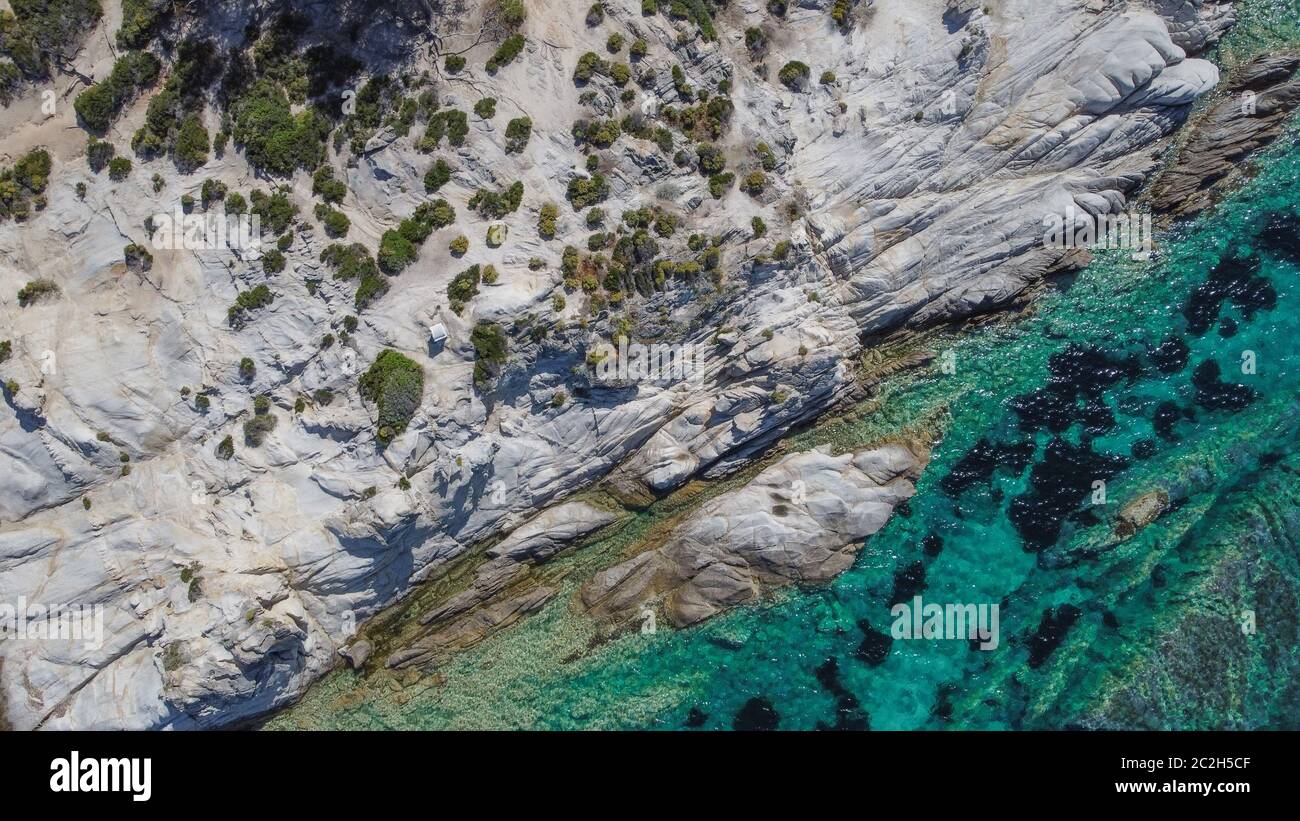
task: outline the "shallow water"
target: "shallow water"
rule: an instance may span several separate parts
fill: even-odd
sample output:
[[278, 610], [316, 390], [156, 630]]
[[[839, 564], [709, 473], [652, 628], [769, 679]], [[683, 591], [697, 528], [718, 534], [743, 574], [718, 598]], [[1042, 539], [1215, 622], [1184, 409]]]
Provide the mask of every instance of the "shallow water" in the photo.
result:
[[[943, 434], [909, 508], [866, 544], [855, 566], [825, 588], [783, 591], [769, 602], [732, 611], [694, 629], [629, 635], [598, 644], [591, 623], [569, 612], [572, 593], [587, 576], [674, 509], [653, 508], [607, 539], [557, 561], [562, 592], [534, 617], [452, 659], [434, 676], [334, 673], [269, 727], [414, 728], [870, 727], [874, 729], [1102, 726], [1252, 727], [1296, 725], [1300, 587], [1300, 458], [1295, 455], [1300, 389], [1300, 131], [1293, 129], [1257, 163], [1259, 173], [1211, 213], [1160, 238], [1156, 258], [1143, 261], [1106, 251], [1067, 288], [1043, 295], [1031, 317], [936, 341], [954, 354], [955, 374], [929, 369], [889, 379], [875, 411], [794, 436], [790, 448], [826, 442], [850, 448], [946, 412]], [[961, 640], [893, 640], [881, 662], [865, 639], [869, 630], [890, 631], [890, 599], [908, 599], [921, 569], [926, 601], [999, 604], [999, 647], [984, 652]], [[1270, 0], [1245, 4], [1241, 24], [1221, 50], [1227, 63], [1296, 39], [1297, 4]], [[1127, 540], [1113, 535], [1120, 507], [1155, 488], [1174, 498], [1174, 508]], [[1241, 632], [1244, 611], [1254, 612], [1255, 634]], [[1254, 373], [1242, 372], [1245, 353], [1253, 354]]]

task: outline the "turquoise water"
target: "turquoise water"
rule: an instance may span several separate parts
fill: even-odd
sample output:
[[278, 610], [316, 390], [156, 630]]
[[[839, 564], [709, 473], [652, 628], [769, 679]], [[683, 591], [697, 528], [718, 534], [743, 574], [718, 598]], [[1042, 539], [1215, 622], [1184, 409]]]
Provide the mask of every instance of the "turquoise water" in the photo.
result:
[[[1300, 457], [1295, 456], [1300, 382], [1300, 136], [1294, 128], [1260, 160], [1258, 174], [1212, 212], [1162, 238], [1156, 258], [1137, 262], [1116, 251], [1100, 257], [1070, 285], [1041, 298], [1032, 317], [937, 341], [955, 354], [956, 374], [910, 373], [888, 382], [876, 413], [796, 437], [795, 447], [829, 439], [849, 447], [946, 410], [943, 434], [911, 505], [866, 544], [855, 567], [824, 588], [784, 591], [770, 602], [729, 612], [693, 630], [624, 635], [604, 643], [569, 601], [586, 574], [576, 571], [562, 581], [562, 593], [536, 616], [458, 656], [432, 675], [334, 674], [271, 727], [731, 728], [741, 715], [763, 717], [783, 729], [869, 726], [874, 729], [1106, 726], [1222, 727], [1295, 726], [1300, 602]], [[1000, 645], [982, 652], [961, 641], [893, 641], [881, 664], [861, 649], [868, 630], [889, 631], [891, 598], [901, 569], [921, 563], [927, 601], [1000, 604]], [[1282, 13], [1290, 37], [1299, 18], [1289, 2], [1247, 4], [1245, 26], [1223, 50], [1257, 48]], [[1153, 489], [1172, 497], [1172, 509], [1127, 540], [1114, 536], [1118, 510]], [[948, 478], [980, 442], [1020, 448], [1022, 454], [962, 487]], [[1069, 623], [1056, 642], [1036, 639], [1046, 612]], [[1054, 431], [1028, 424], [1036, 406], [1064, 416]], [[1091, 480], [1104, 475], [1106, 505], [1093, 505]], [[1208, 292], [1217, 267], [1226, 297], [1218, 307]], [[1046, 457], [1052, 441], [1076, 462], [1053, 463]], [[1093, 395], [1062, 400], [1095, 375]], [[1244, 611], [1254, 612], [1255, 634], [1240, 631]], [[1061, 527], [1058, 535], [1037, 538], [1032, 526]], [[1048, 496], [1064, 505], [1060, 515], [1044, 515]], [[1244, 352], [1253, 353], [1255, 373], [1242, 373]], [[1046, 396], [1055, 363], [1061, 390]]]

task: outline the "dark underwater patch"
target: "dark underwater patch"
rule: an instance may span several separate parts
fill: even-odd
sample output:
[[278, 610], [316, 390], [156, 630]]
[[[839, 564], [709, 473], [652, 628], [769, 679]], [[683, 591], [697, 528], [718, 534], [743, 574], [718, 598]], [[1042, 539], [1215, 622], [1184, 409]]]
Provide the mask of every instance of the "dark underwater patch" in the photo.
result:
[[1272, 215], [1265, 228], [1258, 234], [1258, 238], [1263, 247], [1275, 254], [1300, 261], [1300, 216], [1291, 212], [1280, 212]]
[[954, 708], [950, 698], [958, 691], [957, 684], [947, 682], [939, 685], [936, 691], [936, 699], [930, 713], [944, 722], [951, 721], [954, 712]]
[[[1044, 430], [1054, 433], [1064, 433], [1075, 421], [1109, 430], [1107, 419], [1109, 412], [1102, 401], [1103, 392], [1123, 379], [1131, 380], [1140, 376], [1142, 369], [1136, 355], [1112, 356], [1096, 346], [1072, 344], [1049, 358], [1050, 376], [1045, 386], [1013, 398], [1007, 405], [1019, 416], [1019, 430], [1028, 433]], [[1077, 405], [1081, 396], [1086, 404], [1081, 412]]]
[[870, 717], [861, 707], [856, 697], [844, 687], [840, 679], [837, 659], [831, 656], [814, 672], [819, 684], [836, 698], [835, 724], [830, 725], [818, 720], [816, 726], [817, 730], [861, 731], [870, 729]]
[[942, 552], [943, 546], [943, 539], [936, 534], [930, 533], [922, 540], [922, 549], [926, 556], [933, 557], [937, 557]]
[[1190, 349], [1186, 342], [1175, 336], [1167, 336], [1159, 346], [1152, 350], [1151, 357], [1153, 362], [1161, 373], [1170, 374], [1179, 372], [1187, 365], [1190, 354]]
[[1231, 301], [1238, 308], [1245, 319], [1249, 322], [1259, 310], [1276, 307], [1277, 293], [1268, 279], [1258, 275], [1259, 259], [1242, 260], [1237, 258], [1230, 258], [1220, 262], [1211, 272], [1206, 282], [1194, 289], [1182, 310], [1190, 332], [1197, 336], [1203, 336], [1215, 322], [1225, 301]]
[[780, 717], [769, 700], [762, 697], [755, 697], [748, 700], [737, 713], [733, 721], [733, 729], [740, 731], [768, 731], [777, 729]]
[[871, 666], [878, 666], [886, 660], [892, 648], [892, 636], [888, 633], [876, 630], [864, 620], [858, 622], [858, 628], [862, 631], [864, 638], [857, 648], [855, 657]]
[[1044, 458], [1033, 467], [1030, 474], [1030, 490], [1014, 498], [1008, 512], [1008, 517], [1022, 538], [1026, 550], [1037, 552], [1053, 545], [1059, 537], [1063, 522], [1092, 490], [1092, 483], [1097, 480], [1107, 480], [1129, 465], [1127, 457], [1095, 452], [1087, 439], [1078, 447], [1057, 436], [1045, 447]]
[[1028, 663], [1031, 668], [1036, 668], [1046, 661], [1061, 643], [1082, 612], [1076, 607], [1070, 604], [1064, 604], [1057, 608], [1045, 610], [1038, 628], [1029, 641], [1029, 656]]
[[698, 728], [704, 726], [709, 716], [697, 707], [693, 706], [689, 710], [684, 726], [688, 728]]
[[1215, 360], [1205, 360], [1194, 370], [1193, 383], [1196, 389], [1196, 404], [1206, 409], [1238, 411], [1247, 407], [1258, 397], [1258, 392], [1244, 385], [1221, 381], [1221, 368]]
[[893, 591], [889, 600], [890, 606], [909, 601], [924, 590], [926, 586], [925, 577], [926, 573], [924, 563], [918, 560], [911, 563], [895, 572]]
[[995, 444], [983, 437], [956, 463], [951, 471], [941, 480], [940, 485], [944, 492], [953, 498], [975, 485], [988, 483], [997, 467], [1008, 468], [1017, 475], [1027, 466], [1034, 453], [1033, 441], [1025, 441], [1009, 444]]
[[1182, 411], [1177, 404], [1171, 401], [1164, 401], [1157, 407], [1153, 422], [1154, 429], [1159, 436], [1167, 441], [1176, 441], [1174, 430], [1175, 425], [1184, 415]]

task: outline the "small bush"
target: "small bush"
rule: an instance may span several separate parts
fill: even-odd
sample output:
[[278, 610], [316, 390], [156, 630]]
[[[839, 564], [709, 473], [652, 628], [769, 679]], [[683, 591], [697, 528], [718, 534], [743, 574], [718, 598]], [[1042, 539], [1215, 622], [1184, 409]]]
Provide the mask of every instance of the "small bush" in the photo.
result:
[[805, 64], [799, 61], [790, 61], [781, 68], [778, 74], [780, 82], [796, 92], [802, 89], [810, 77], [810, 68]]
[[87, 162], [90, 169], [95, 173], [101, 172], [115, 155], [115, 147], [111, 142], [99, 140], [92, 136], [88, 138], [87, 151]]
[[19, 289], [17, 296], [20, 307], [25, 307], [45, 297], [57, 294], [60, 289], [56, 283], [48, 279], [37, 279], [29, 282]]
[[[228, 320], [231, 327], [240, 328], [247, 322], [247, 314], [252, 311], [269, 306], [274, 301], [274, 295], [266, 284], [260, 284], [249, 290], [238, 292], [235, 303], [228, 309]], [[269, 251], [268, 255], [274, 253], [278, 255], [278, 251]]]
[[273, 274], [283, 271], [286, 265], [286, 259], [283, 253], [278, 249], [270, 249], [262, 255], [262, 263], [263, 271], [268, 274]]
[[506, 38], [487, 62], [486, 67], [487, 72], [493, 73], [512, 62], [522, 50], [526, 41], [523, 35], [516, 33]]
[[507, 124], [505, 149], [507, 153], [521, 153], [526, 147], [531, 137], [532, 129], [532, 120], [527, 116], [513, 119]]
[[486, 388], [501, 366], [505, 364], [508, 354], [507, 339], [501, 327], [495, 323], [485, 321], [477, 323], [471, 333], [471, 341], [475, 349], [476, 357], [474, 372], [474, 383], [481, 389]]
[[377, 257], [378, 267], [385, 273], [395, 276], [417, 259], [418, 253], [416, 247], [408, 238], [398, 231], [388, 230], [382, 236]]
[[132, 164], [130, 160], [124, 157], [115, 157], [108, 162], [109, 178], [115, 181], [120, 181], [125, 179], [130, 173], [132, 169]]
[[327, 203], [340, 203], [348, 193], [346, 184], [335, 178], [333, 166], [323, 165], [313, 173], [313, 195], [319, 196]]
[[566, 197], [576, 212], [599, 204], [609, 197], [609, 189], [607, 181], [603, 175], [597, 173], [589, 177], [574, 177], [567, 186]]
[[452, 169], [443, 159], [439, 158], [424, 176], [424, 185], [427, 193], [436, 193], [444, 185], [451, 180], [452, 173]]
[[376, 405], [378, 412], [378, 428], [377, 435], [381, 443], [386, 444], [395, 436], [403, 432], [419, 407], [422, 400], [424, 381], [423, 371], [417, 363], [391, 348], [381, 352], [368, 370], [359, 379], [359, 392], [362, 398]]

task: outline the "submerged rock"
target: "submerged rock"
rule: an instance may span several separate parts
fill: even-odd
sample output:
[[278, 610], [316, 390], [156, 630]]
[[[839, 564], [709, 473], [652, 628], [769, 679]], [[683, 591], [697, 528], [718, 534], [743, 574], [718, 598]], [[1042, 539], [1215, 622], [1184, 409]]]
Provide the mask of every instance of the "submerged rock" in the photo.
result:
[[1125, 539], [1153, 522], [1167, 509], [1169, 502], [1169, 494], [1163, 490], [1158, 489], [1144, 493], [1121, 508], [1115, 528], [1116, 535]]

